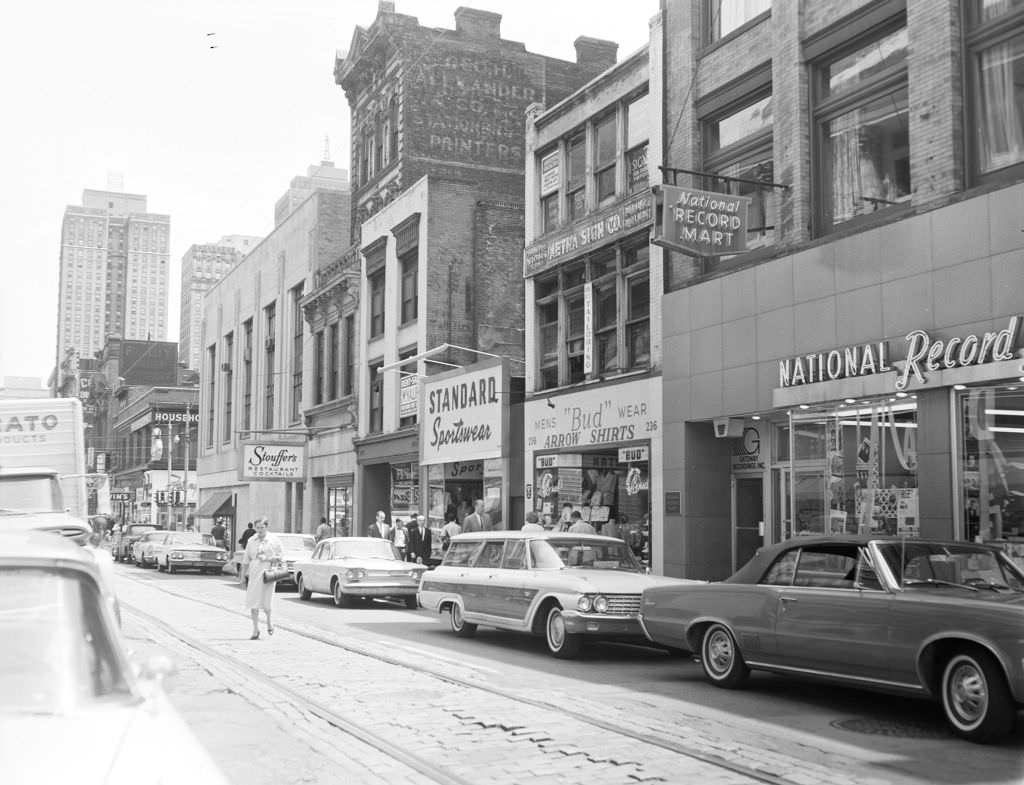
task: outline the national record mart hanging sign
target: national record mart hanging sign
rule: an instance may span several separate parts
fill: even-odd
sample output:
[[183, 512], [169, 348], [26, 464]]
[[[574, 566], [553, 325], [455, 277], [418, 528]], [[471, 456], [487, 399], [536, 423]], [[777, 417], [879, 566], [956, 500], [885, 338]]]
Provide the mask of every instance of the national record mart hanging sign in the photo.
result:
[[899, 391], [905, 390], [913, 380], [920, 385], [928, 384], [927, 373], [1015, 359], [1021, 317], [1015, 316], [1010, 319], [1007, 327], [1002, 330], [945, 339], [934, 338], [922, 330], [914, 330], [906, 335], [906, 360], [890, 361], [888, 342], [884, 341], [840, 348], [786, 359], [779, 362], [779, 387], [783, 388], [853, 377], [898, 371], [894, 387]]
[[423, 412], [420, 441], [421, 451], [420, 464], [427, 465], [478, 460], [502, 457], [508, 411], [506, 406], [508, 385], [507, 366], [501, 363], [474, 370], [461, 370], [423, 379]]
[[654, 186], [657, 219], [652, 243], [691, 255], [709, 256], [739, 253], [745, 251], [750, 198], [667, 185]]

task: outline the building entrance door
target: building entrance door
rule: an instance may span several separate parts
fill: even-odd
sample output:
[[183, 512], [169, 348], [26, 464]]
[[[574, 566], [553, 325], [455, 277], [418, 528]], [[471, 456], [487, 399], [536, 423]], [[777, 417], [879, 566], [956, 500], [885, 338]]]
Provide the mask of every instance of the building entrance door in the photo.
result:
[[735, 476], [733, 480], [733, 571], [737, 570], [749, 561], [764, 542], [764, 531], [763, 478], [759, 476]]

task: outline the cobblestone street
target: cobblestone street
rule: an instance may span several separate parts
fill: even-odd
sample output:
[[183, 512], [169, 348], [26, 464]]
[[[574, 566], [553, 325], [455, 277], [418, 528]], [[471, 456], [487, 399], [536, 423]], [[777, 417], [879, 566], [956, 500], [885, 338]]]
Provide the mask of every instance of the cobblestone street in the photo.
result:
[[[584, 695], [571, 680], [550, 677], [538, 681], [537, 690], [506, 695], [454, 675], [445, 679], [434, 663], [423, 662], [388, 638], [338, 631], [277, 613], [277, 635], [250, 642], [246, 617], [237, 609], [241, 595], [226, 581], [204, 581], [194, 594], [181, 583], [147, 584], [130, 575], [119, 580], [129, 643], [140, 652], [163, 650], [173, 654], [181, 668], [167, 685], [173, 701], [234, 782], [258, 785], [282, 782], [431, 783], [621, 783], [654, 782], [749, 783], [758, 782], [895, 784], [928, 781], [900, 774], [899, 761], [829, 744], [795, 746], [784, 729], [718, 717], [714, 710], [610, 686]], [[337, 619], [336, 609], [312, 606], [309, 611]], [[261, 752], [250, 753], [256, 741]]]

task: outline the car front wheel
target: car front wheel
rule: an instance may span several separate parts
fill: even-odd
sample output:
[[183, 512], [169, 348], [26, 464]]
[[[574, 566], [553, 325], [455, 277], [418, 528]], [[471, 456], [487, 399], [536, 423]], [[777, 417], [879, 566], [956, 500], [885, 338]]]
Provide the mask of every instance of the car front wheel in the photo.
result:
[[741, 686], [749, 675], [749, 669], [745, 663], [732, 634], [726, 626], [717, 623], [709, 626], [703, 637], [701, 648], [701, 664], [708, 679], [717, 686], [725, 688], [733, 688]]
[[300, 599], [304, 601], [311, 600], [312, 592], [306, 588], [303, 576], [299, 575], [297, 578], [297, 588]]
[[569, 633], [566, 628], [565, 618], [562, 609], [554, 606], [549, 612], [546, 625], [546, 639], [549, 650], [556, 658], [569, 659], [578, 657], [582, 646], [582, 638], [579, 634]]
[[477, 629], [476, 624], [465, 621], [461, 606], [457, 604], [452, 604], [450, 611], [450, 626], [453, 632], [460, 637], [468, 637], [474, 635]]
[[966, 649], [955, 654], [946, 665], [943, 671], [941, 687], [942, 707], [947, 720], [955, 734], [971, 741], [985, 743], [998, 740], [1006, 736], [1012, 728], [1016, 713], [1009, 689], [999, 665], [991, 655], [981, 649]]
[[342, 590], [342, 586], [340, 581], [336, 581], [333, 588], [333, 599], [335, 606], [340, 608], [351, 607], [352, 601]]

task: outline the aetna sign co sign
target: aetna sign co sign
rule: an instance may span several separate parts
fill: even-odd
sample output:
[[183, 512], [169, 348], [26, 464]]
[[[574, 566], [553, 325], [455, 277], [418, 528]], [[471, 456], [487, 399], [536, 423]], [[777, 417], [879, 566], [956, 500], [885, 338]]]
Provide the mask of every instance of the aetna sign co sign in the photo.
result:
[[655, 232], [652, 243], [691, 255], [708, 256], [740, 253], [746, 250], [749, 198], [668, 185], [654, 186], [656, 210]]

